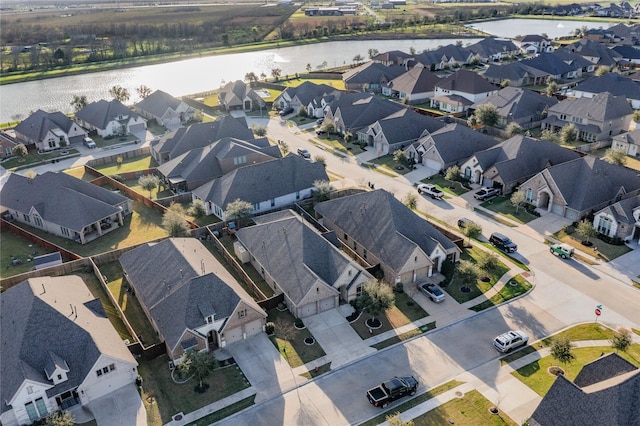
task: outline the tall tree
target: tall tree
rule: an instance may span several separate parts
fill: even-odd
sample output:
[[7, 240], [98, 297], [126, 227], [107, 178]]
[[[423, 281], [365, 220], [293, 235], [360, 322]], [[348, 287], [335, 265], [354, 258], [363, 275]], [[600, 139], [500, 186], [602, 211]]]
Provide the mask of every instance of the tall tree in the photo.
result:
[[275, 81], [278, 81], [281, 75], [282, 71], [280, 68], [272, 68], [271, 70], [271, 74]]
[[249, 72], [245, 74], [245, 81], [248, 81], [250, 84], [251, 85], [255, 83], [258, 79], [257, 75], [253, 72]]
[[475, 110], [475, 114], [479, 123], [484, 126], [492, 127], [496, 125], [499, 119], [499, 113], [497, 108], [495, 105], [486, 103], [481, 105]]
[[368, 48], [368, 53], [369, 59], [374, 59], [372, 58], [376, 56], [380, 53], [379, 52], [377, 49], [371, 48], [369, 50]]
[[141, 85], [135, 89], [138, 95], [141, 99], [145, 99], [146, 98], [152, 93], [152, 89], [145, 85]]
[[240, 229], [240, 223], [242, 219], [249, 217], [253, 208], [252, 204], [246, 201], [239, 199], [233, 201], [226, 205], [225, 216], [231, 219], [236, 219], [238, 223], [237, 225]]
[[74, 95], [72, 100], [71, 103], [70, 103], [76, 113], [81, 110], [88, 105], [88, 103], [87, 96], [83, 95]]
[[109, 93], [114, 99], [119, 101], [123, 103], [127, 102], [130, 98], [130, 95], [129, 90], [119, 85], [115, 85], [117, 86], [114, 86], [109, 89]]
[[574, 124], [572, 123], [563, 127], [560, 133], [560, 142], [565, 145], [570, 145], [576, 142], [578, 134]]
[[203, 392], [209, 387], [204, 385], [204, 381], [217, 367], [217, 362], [214, 356], [207, 352], [189, 351], [184, 358], [178, 365], [177, 368], [186, 376], [193, 376], [198, 382], [197, 390]]
[[584, 219], [577, 223], [576, 231], [580, 236], [584, 237], [586, 242], [590, 244], [590, 238], [594, 237], [597, 233], [596, 229], [594, 228], [592, 223], [588, 219]]
[[370, 315], [372, 321], [376, 322], [377, 317], [384, 311], [392, 306], [395, 300], [395, 296], [391, 287], [381, 281], [376, 280], [372, 280], [364, 284], [361, 295], [356, 299], [356, 305], [365, 312]]
[[184, 210], [181, 205], [173, 202], [165, 212], [162, 221], [162, 226], [170, 237], [184, 237], [188, 235], [190, 230], [189, 224], [184, 217]]

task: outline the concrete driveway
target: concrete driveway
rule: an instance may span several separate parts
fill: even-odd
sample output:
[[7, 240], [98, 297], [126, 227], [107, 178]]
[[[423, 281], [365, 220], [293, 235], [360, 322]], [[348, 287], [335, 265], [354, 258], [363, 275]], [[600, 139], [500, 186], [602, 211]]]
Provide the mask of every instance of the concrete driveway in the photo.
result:
[[91, 401], [87, 406], [93, 414], [98, 425], [101, 426], [143, 426], [147, 425], [146, 412], [139, 394], [134, 384], [130, 384], [118, 390], [100, 398]]

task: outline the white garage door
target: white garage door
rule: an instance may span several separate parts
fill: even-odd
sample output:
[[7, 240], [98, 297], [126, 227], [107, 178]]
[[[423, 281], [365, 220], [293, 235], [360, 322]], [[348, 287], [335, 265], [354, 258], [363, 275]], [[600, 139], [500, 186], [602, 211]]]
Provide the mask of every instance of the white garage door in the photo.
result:
[[143, 133], [147, 130], [145, 130], [145, 126], [142, 122], [141, 124], [137, 124], [129, 126], [129, 132], [133, 134]]
[[242, 340], [243, 336], [242, 328], [241, 327], [237, 327], [229, 330], [225, 330], [224, 333], [224, 337], [227, 345], [228, 344], [229, 344]]
[[434, 160], [430, 159], [426, 159], [424, 165], [429, 168], [432, 169], [439, 171], [442, 167], [442, 164]]
[[322, 312], [335, 308], [335, 298], [331, 297], [332, 298], [327, 298], [320, 301], [320, 311]]
[[244, 326], [247, 337], [252, 336], [258, 334], [262, 332], [262, 321], [258, 319], [249, 323]]
[[301, 307], [300, 314], [301, 317], [305, 317], [316, 314], [317, 313], [316, 309], [316, 305], [315, 303], [311, 303]]

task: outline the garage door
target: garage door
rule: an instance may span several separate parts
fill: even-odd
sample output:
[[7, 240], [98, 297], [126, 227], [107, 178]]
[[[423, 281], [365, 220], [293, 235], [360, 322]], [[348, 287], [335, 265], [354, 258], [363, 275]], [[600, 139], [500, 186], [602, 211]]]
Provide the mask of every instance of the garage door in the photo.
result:
[[311, 303], [301, 307], [300, 314], [301, 317], [305, 317], [316, 314], [317, 313], [316, 309], [316, 305], [315, 303]]
[[138, 124], [129, 126], [129, 132], [133, 134], [143, 133], [147, 130], [145, 130], [145, 126], [142, 122], [141, 124]]
[[442, 164], [434, 160], [430, 159], [426, 159], [424, 163], [425, 166], [431, 169], [438, 171], [440, 171], [442, 167]]
[[262, 332], [262, 321], [258, 319], [249, 323], [244, 326], [247, 337], [252, 336], [258, 334]]
[[229, 344], [242, 340], [243, 336], [242, 328], [241, 327], [237, 327], [229, 330], [225, 330], [224, 333], [226, 344]]
[[335, 308], [335, 298], [331, 297], [332, 298], [327, 298], [320, 301], [320, 311], [322, 312]]

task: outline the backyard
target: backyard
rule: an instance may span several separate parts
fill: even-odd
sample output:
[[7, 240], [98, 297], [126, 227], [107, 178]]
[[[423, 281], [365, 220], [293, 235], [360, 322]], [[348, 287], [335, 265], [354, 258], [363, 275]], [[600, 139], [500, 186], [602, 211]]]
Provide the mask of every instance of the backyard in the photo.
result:
[[[276, 348], [287, 361], [292, 368], [300, 366], [326, 355], [323, 349], [306, 328], [300, 329], [294, 325], [295, 319], [293, 315], [287, 310], [272, 309], [268, 313], [267, 322], [272, 322], [274, 325], [274, 334], [269, 337]], [[305, 339], [313, 339], [315, 343], [309, 344], [305, 343]]]
[[159, 165], [157, 163], [150, 154], [149, 155], [141, 156], [129, 158], [123, 158], [122, 164], [113, 163], [109, 163], [102, 165], [97, 165], [93, 167], [95, 169], [108, 176], [114, 175], [127, 172], [131, 172], [155, 168]]
[[[20, 274], [34, 270], [32, 259], [33, 257], [51, 253], [51, 251], [43, 248], [20, 236], [8, 230], [3, 230], [0, 234], [2, 242], [0, 246], [0, 279]], [[11, 264], [14, 259], [16, 264]], [[22, 263], [17, 262], [18, 258]], [[2, 290], [6, 290], [4, 287]]]

